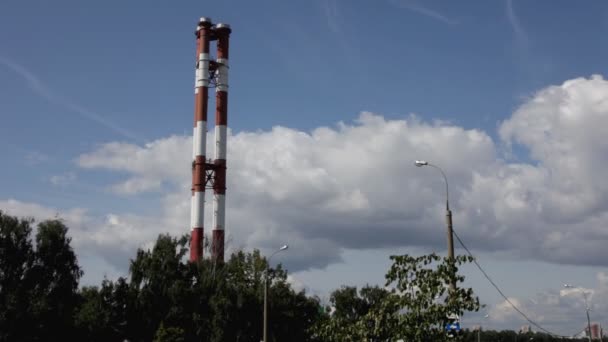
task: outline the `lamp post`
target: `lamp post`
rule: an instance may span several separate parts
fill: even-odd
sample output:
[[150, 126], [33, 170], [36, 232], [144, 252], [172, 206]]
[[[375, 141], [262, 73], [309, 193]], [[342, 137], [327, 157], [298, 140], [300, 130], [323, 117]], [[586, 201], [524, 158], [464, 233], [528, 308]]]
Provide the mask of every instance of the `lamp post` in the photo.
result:
[[[449, 205], [449, 193], [448, 182], [447, 178], [445, 174], [441, 168], [426, 161], [420, 160], [416, 160], [415, 164], [417, 167], [428, 166], [432, 167], [436, 169], [440, 172], [443, 177], [445, 182], [446, 202], [446, 218], [447, 232], [448, 254], [448, 258], [453, 261], [454, 259], [453, 229], [452, 226], [452, 214]], [[454, 279], [450, 284], [450, 290], [454, 292], [456, 285]]]
[[264, 300], [263, 323], [263, 342], [267, 342], [267, 330], [268, 326], [267, 313], [267, 303], [268, 283], [268, 279], [269, 265], [271, 260], [274, 255], [282, 251], [283, 251], [287, 250], [289, 246], [288, 245], [284, 245], [279, 249], [277, 250], [273, 253], [271, 255], [268, 259], [265, 272], [264, 291]]
[[564, 288], [579, 289], [580, 289], [583, 295], [585, 301], [586, 313], [588, 324], [588, 337], [590, 342], [592, 341], [592, 335], [590, 319], [589, 311], [591, 310], [589, 306], [587, 295], [587, 294], [583, 288], [569, 284], [564, 284]]
[[[477, 342], [480, 342], [481, 341], [480, 336], [481, 331], [482, 327], [481, 321], [478, 329], [477, 332]], [[483, 319], [487, 319], [489, 316], [489, 314], [485, 314], [485, 317], [484, 315]]]

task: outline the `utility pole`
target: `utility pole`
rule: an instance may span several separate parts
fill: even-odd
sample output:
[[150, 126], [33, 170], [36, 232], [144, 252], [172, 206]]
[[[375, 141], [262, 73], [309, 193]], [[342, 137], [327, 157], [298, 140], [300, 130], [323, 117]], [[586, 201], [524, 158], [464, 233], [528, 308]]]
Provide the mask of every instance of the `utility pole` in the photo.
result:
[[[441, 168], [426, 161], [420, 160], [416, 160], [415, 165], [419, 167], [426, 166], [430, 166], [436, 169], [440, 172], [443, 177], [445, 182], [446, 202], [446, 217], [447, 237], [448, 255], [448, 259], [453, 262], [455, 259], [454, 252], [453, 231], [452, 218], [452, 214], [449, 205], [449, 190], [447, 177]], [[450, 282], [449, 287], [450, 293], [454, 292], [456, 288], [456, 280], [454, 279]], [[452, 298], [452, 296], [449, 297]]]
[[288, 245], [283, 245], [280, 249], [276, 250], [268, 259], [266, 266], [265, 274], [264, 289], [264, 297], [263, 320], [263, 342], [268, 342], [267, 338], [268, 322], [267, 308], [268, 286], [268, 282], [269, 278], [268, 277], [270, 261], [274, 255], [280, 252], [288, 249]]
[[588, 327], [589, 335], [588, 333], [589, 341], [592, 342], [592, 335], [590, 319], [589, 313], [589, 309], [587, 306], [586, 312], [588, 323]]
[[591, 310], [589, 304], [587, 296], [587, 292], [583, 288], [569, 284], [564, 284], [565, 289], [566, 288], [576, 288], [580, 289], [583, 295], [585, 303], [586, 311], [586, 315], [588, 323], [588, 338], [589, 342], [592, 342], [592, 335], [590, 319], [589, 311]]
[[264, 326], [263, 327], [263, 342], [267, 342], [267, 325], [268, 327], [267, 318], [267, 303], [268, 283], [268, 265], [267, 265], [265, 274], [264, 289], [264, 305], [263, 318], [263, 322]]
[[[452, 214], [449, 205], [448, 199], [446, 199], [446, 216], [447, 232], [448, 252], [448, 256], [449, 260], [454, 261], [455, 258], [454, 253], [453, 232], [452, 221]], [[454, 291], [456, 287], [455, 278], [450, 284], [450, 291]], [[447, 179], [446, 181], [446, 191], [447, 189]]]

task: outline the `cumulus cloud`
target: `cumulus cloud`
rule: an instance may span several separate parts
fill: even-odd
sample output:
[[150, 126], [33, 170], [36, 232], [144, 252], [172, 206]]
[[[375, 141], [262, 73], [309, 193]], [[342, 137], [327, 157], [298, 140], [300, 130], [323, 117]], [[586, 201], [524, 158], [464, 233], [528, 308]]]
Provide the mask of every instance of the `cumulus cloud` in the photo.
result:
[[[283, 256], [292, 271], [323, 267], [341, 260], [341, 250], [415, 246], [444, 248], [443, 222], [444, 184], [440, 174], [429, 168], [415, 168], [413, 160], [426, 159], [442, 167], [448, 175], [455, 228], [473, 250], [502, 251], [517, 256], [559, 263], [584, 264], [604, 264], [608, 256], [604, 247], [608, 236], [604, 228], [608, 222], [607, 202], [608, 182], [603, 176], [608, 148], [602, 133], [608, 122], [608, 82], [599, 76], [571, 80], [541, 90], [521, 106], [499, 126], [499, 141], [495, 141], [484, 131], [459, 127], [445, 122], [426, 122], [413, 115], [389, 120], [378, 114], [363, 112], [352, 122], [317, 128], [309, 132], [278, 126], [266, 131], [229, 133], [228, 141], [227, 228], [228, 249], [257, 248], [268, 251], [285, 243], [291, 244], [290, 252]], [[133, 248], [150, 242], [161, 232], [188, 233], [190, 197], [191, 136], [171, 136], [143, 145], [111, 142], [78, 157], [77, 164], [84, 169], [102, 169], [125, 176], [119, 182], [106, 185], [122, 196], [154, 191], [161, 197], [161, 206], [147, 217], [107, 213], [106, 217], [89, 218], [79, 225], [79, 244], [125, 267], [126, 261], [117, 259], [134, 252]], [[530, 154], [516, 160], [505, 158], [504, 148], [519, 144]], [[211, 202], [207, 199], [205, 227], [211, 227]], [[207, 142], [214, 141], [211, 130]]]
[[[322, 127], [307, 133], [284, 127], [275, 127], [265, 132], [243, 132], [229, 135], [229, 150], [227, 196], [228, 213], [227, 222], [230, 243], [237, 248], [268, 248], [290, 242], [292, 249], [287, 257], [291, 266], [297, 269], [325, 266], [329, 263], [339, 261], [341, 248], [370, 248], [403, 245], [420, 245], [443, 241], [435, 229], [441, 222], [440, 202], [442, 185], [436, 176], [413, 168], [413, 160], [420, 155], [439, 160], [448, 168], [455, 184], [470, 182], [471, 176], [465, 165], [488, 165], [496, 160], [494, 143], [486, 134], [477, 130], [467, 130], [442, 123], [424, 123], [414, 116], [401, 120], [387, 120], [376, 114], [362, 113], [353, 124], [340, 123], [337, 128]], [[107, 144], [78, 158], [79, 166], [86, 168], [101, 168], [129, 173], [125, 181], [108, 185], [122, 194], [158, 190], [160, 184], [172, 184], [172, 189], [165, 197], [164, 214], [174, 219], [166, 220], [172, 230], [186, 232], [189, 209], [191, 138], [174, 136], [142, 146], [120, 143]], [[208, 200], [206, 217], [210, 218], [210, 204]], [[455, 186], [455, 193], [459, 193], [461, 186]], [[205, 226], [210, 227], [211, 223], [208, 219]], [[214, 138], [210, 132], [208, 142]], [[429, 208], [428, 203], [438, 203]]]
[[509, 320], [515, 318], [519, 318], [519, 314], [513, 309], [513, 305], [521, 309], [524, 309], [524, 306], [522, 302], [516, 298], [509, 298], [509, 301], [505, 300], [494, 305], [488, 312], [488, 318], [495, 321], [502, 321]]
[[566, 81], [562, 85], [548, 87], [540, 91], [529, 101], [523, 104], [499, 129], [500, 136], [506, 144], [519, 144], [529, 151], [532, 162], [522, 166], [528, 170], [526, 177], [516, 176], [520, 188], [519, 195], [526, 207], [516, 211], [528, 222], [529, 230], [542, 233], [538, 241], [548, 261], [591, 264], [602, 264], [601, 258], [606, 259], [607, 253], [600, 252], [607, 236], [605, 229], [607, 218], [608, 180], [603, 175], [607, 165], [608, 145], [604, 137], [603, 129], [608, 123], [608, 83], [600, 76], [593, 76], [589, 79], [581, 78]]
[[295, 291], [309, 291], [309, 288], [303, 283], [295, 277], [293, 275], [289, 274], [287, 277], [287, 281], [292, 287]]
[[64, 210], [60, 211], [56, 209], [50, 208], [33, 203], [27, 203], [11, 199], [8, 200], [0, 201], [0, 208], [11, 215], [22, 217], [29, 217], [39, 221], [56, 218], [60, 216], [74, 223], [78, 222], [79, 223], [83, 221], [83, 218], [86, 214], [86, 209], [79, 208], [68, 210]]
[[128, 143], [114, 142], [103, 145], [91, 153], [81, 155], [77, 159], [77, 164], [81, 167], [87, 169], [103, 169], [111, 171], [126, 172], [131, 176], [123, 182], [111, 185], [110, 189], [119, 194], [134, 194], [144, 192], [161, 190], [162, 184], [167, 183], [171, 185], [177, 184], [182, 185], [188, 183], [186, 178], [189, 173], [188, 169], [191, 162], [190, 157], [187, 151], [191, 149], [191, 137], [172, 136], [140, 146]]

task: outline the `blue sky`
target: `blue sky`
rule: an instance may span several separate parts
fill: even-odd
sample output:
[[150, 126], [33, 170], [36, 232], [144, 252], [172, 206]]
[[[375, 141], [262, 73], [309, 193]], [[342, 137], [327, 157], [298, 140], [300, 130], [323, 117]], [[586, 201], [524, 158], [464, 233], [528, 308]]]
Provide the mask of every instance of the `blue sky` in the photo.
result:
[[[408, 1], [404, 0], [218, 1], [22, 1], [6, 0], [0, 7], [0, 117], [0, 149], [4, 162], [0, 172], [0, 201], [18, 201], [14, 211], [21, 213], [28, 204], [78, 217], [74, 208], [85, 208], [89, 222], [99, 222], [111, 214], [126, 218], [141, 217], [170, 208], [175, 195], [188, 193], [168, 170], [176, 166], [157, 163], [153, 174], [165, 177], [156, 189], [124, 195], [112, 191], [112, 186], [134, 175], [148, 175], [125, 166], [102, 167], [95, 157], [114, 163], [119, 152], [100, 153], [105, 143], [120, 143], [153, 153], [155, 147], [176, 137], [189, 138], [193, 113], [194, 29], [200, 15], [231, 24], [229, 123], [235, 142], [265, 136], [291, 137], [290, 131], [272, 131], [275, 125], [311, 135], [322, 126], [341, 134], [339, 123], [375, 127], [372, 121], [358, 122], [361, 111], [374, 112], [388, 122], [398, 122], [415, 113], [424, 132], [434, 130], [433, 121], [461, 130], [481, 132], [490, 139], [492, 158], [499, 162], [507, 159], [532, 166], [541, 165], [555, 174], [559, 171], [531, 136], [520, 133], [536, 116], [524, 116], [520, 122], [514, 114], [542, 90], [576, 78], [605, 73], [608, 50], [602, 39], [608, 32], [608, 4], [600, 1]], [[496, 275], [516, 297], [547, 288], [538, 284], [542, 271], [555, 284], [565, 272], [581, 280], [583, 285], [593, 289], [604, 262], [595, 262], [535, 255], [530, 248], [507, 248], [505, 260], [489, 248], [477, 250], [490, 268], [509, 270]], [[390, 254], [391, 244], [364, 245], [353, 241], [340, 246], [345, 252], [323, 267], [306, 270], [306, 263], [319, 266], [302, 255], [285, 263], [301, 270], [300, 283], [320, 292], [339, 286], [341, 271], [353, 282], [363, 283], [368, 273], [357, 271], [358, 260], [364, 260], [381, 270], [386, 267], [385, 253]], [[455, 180], [455, 202], [465, 203], [470, 177], [465, 165], [449, 169]], [[122, 269], [98, 254], [87, 255], [89, 274], [119, 274]], [[443, 165], [454, 165], [451, 157], [488, 152], [463, 147], [466, 142], [445, 145]], [[437, 191], [442, 185], [426, 171], [410, 170], [408, 175]], [[418, 251], [441, 250], [442, 232], [412, 246]], [[386, 155], [361, 154], [363, 168], [382, 167]], [[479, 244], [489, 232], [471, 230], [463, 234]], [[567, 233], [586, 222], [582, 215], [570, 217], [574, 225], [564, 228]], [[492, 304], [501, 301], [491, 288], [480, 291]], [[473, 270], [469, 271], [473, 284], [487, 287], [487, 283]], [[404, 153], [390, 158], [412, 161], [425, 155]], [[589, 127], [601, 127], [598, 117], [584, 118]], [[255, 233], [239, 242], [254, 249]], [[504, 145], [513, 141], [514, 156], [505, 153]], [[382, 272], [369, 272], [370, 282], [377, 282]], [[306, 243], [327, 243], [321, 234]], [[598, 187], [594, 198], [604, 198], [603, 187]], [[501, 128], [510, 119], [518, 129]], [[480, 223], [474, 217], [463, 214], [462, 220]], [[607, 208], [597, 205], [598, 221]], [[95, 231], [95, 223], [88, 223], [86, 231]], [[466, 205], [456, 204], [456, 210], [465, 211]], [[253, 143], [247, 153], [259, 152]], [[186, 159], [191, 150], [183, 150]]]

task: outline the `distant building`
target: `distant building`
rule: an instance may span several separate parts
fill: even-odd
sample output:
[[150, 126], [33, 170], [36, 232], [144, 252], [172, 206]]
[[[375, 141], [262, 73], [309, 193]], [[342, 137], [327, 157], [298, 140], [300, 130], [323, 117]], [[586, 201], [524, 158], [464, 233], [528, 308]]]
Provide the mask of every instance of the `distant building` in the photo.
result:
[[481, 325], [475, 325], [472, 327], [472, 331], [481, 331], [482, 329]]
[[[591, 332], [590, 334], [592, 339], [600, 339], [601, 337], [602, 331], [601, 327], [599, 323], [592, 323], [591, 326]], [[587, 336], [589, 336], [589, 331], [588, 333], [589, 328], [587, 326], [585, 330], [587, 332]]]
[[530, 325], [525, 325], [521, 326], [521, 327], [519, 331], [519, 333], [525, 334], [526, 333], [531, 333], [532, 331]]

